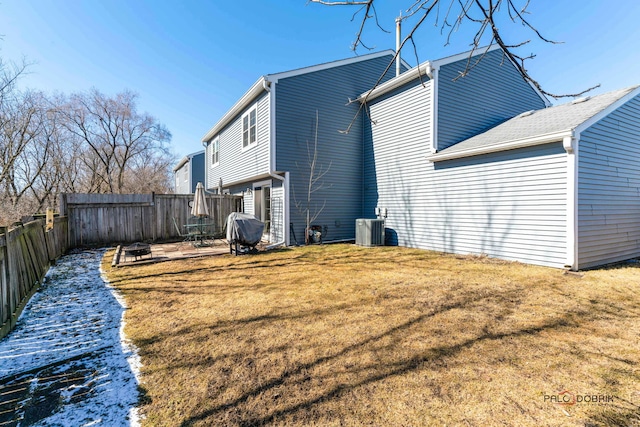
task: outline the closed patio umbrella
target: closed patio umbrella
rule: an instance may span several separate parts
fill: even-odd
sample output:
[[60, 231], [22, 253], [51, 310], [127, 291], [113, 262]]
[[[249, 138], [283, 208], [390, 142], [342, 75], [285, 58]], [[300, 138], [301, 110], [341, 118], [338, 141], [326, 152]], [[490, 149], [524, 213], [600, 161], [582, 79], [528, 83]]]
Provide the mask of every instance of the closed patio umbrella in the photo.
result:
[[197, 183], [191, 214], [194, 216], [197, 216], [201, 218], [209, 216], [209, 212], [205, 196], [205, 190], [203, 184], [200, 182]]

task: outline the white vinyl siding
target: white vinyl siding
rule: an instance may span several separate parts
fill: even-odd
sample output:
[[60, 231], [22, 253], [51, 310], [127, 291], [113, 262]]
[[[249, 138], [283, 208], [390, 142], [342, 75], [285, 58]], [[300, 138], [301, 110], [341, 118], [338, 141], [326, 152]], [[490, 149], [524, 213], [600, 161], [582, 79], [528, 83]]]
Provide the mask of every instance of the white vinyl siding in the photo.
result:
[[578, 210], [579, 232], [578, 237], [579, 269], [628, 259], [640, 256], [640, 97], [636, 97], [586, 130], [582, 132], [579, 143], [578, 166]]
[[[232, 183], [249, 182], [253, 177], [267, 173], [269, 168], [270, 103], [270, 93], [264, 92], [250, 108], [240, 114], [212, 140], [218, 140], [219, 158], [218, 165], [209, 164], [207, 188], [217, 188], [221, 178], [225, 187]], [[256, 145], [250, 149], [243, 149], [243, 132], [242, 117], [255, 108], [256, 112]], [[211, 142], [208, 147], [209, 153], [213, 150]]]

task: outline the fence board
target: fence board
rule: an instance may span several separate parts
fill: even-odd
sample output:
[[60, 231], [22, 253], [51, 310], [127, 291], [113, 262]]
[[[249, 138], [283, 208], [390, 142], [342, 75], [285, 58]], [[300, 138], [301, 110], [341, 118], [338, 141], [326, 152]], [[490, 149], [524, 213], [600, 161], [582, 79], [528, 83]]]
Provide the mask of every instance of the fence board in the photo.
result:
[[[180, 226], [187, 223], [191, 215], [190, 203], [193, 199], [193, 195], [166, 194], [140, 194], [136, 195], [104, 194], [63, 194], [61, 198], [60, 213], [69, 217], [69, 247], [108, 245], [143, 241], [150, 242], [174, 240], [180, 237], [172, 219]], [[242, 211], [242, 197], [229, 195], [205, 195], [211, 216], [207, 222], [215, 222], [218, 229], [223, 229], [228, 215], [233, 212]]]
[[4, 336], [14, 327], [18, 317], [29, 299], [38, 288], [51, 263], [67, 251], [67, 239], [68, 223], [66, 218], [55, 218], [53, 230], [45, 231], [46, 222], [43, 218], [11, 229], [1, 229], [0, 240], [0, 339]]

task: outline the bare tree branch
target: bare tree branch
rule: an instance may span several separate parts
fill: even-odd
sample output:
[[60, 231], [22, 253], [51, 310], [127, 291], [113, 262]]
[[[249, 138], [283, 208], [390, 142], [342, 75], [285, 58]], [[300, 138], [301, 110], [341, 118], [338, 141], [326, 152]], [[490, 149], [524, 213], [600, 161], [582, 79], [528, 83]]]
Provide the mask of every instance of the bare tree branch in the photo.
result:
[[[479, 25], [471, 43], [472, 56], [482, 45], [499, 45], [504, 52], [505, 57], [512, 62], [525, 81], [533, 85], [540, 93], [553, 98], [573, 97], [582, 95], [598, 87], [597, 85], [577, 93], [565, 94], [552, 93], [544, 89], [540, 83], [530, 75], [525, 65], [526, 60], [533, 59], [535, 55], [521, 55], [516, 50], [527, 44], [532, 40], [519, 41], [510, 43], [505, 41], [498, 27], [496, 18], [501, 14], [508, 16], [513, 23], [518, 23], [535, 34], [538, 39], [544, 42], [554, 44], [561, 43], [544, 36], [525, 16], [528, 12], [529, 0], [525, 1], [522, 7], [518, 8], [513, 0], [449, 0], [445, 13], [441, 17], [440, 10], [441, 3], [447, 0], [409, 0], [409, 5], [402, 19], [408, 21], [415, 17], [421, 16], [413, 26], [408, 36], [403, 39], [400, 52], [408, 40], [414, 45], [414, 55], [417, 51], [415, 44], [414, 35], [434, 9], [436, 8], [435, 25], [439, 27], [442, 35], [448, 27], [445, 46], [449, 44], [452, 36], [461, 26], [465, 22]], [[366, 22], [374, 17], [378, 23], [378, 17], [374, 7], [375, 0], [361, 1], [345, 1], [309, 0], [308, 2], [331, 6], [359, 6], [366, 9], [351, 49], [356, 49], [360, 46], [369, 49], [363, 42]], [[476, 61], [469, 61], [467, 69], [463, 71], [459, 77], [467, 75], [479, 62], [484, 56]], [[372, 88], [373, 90], [379, 85], [398, 55], [397, 51], [390, 64], [381, 77]], [[348, 132], [357, 118], [357, 114], [353, 122], [342, 132]], [[371, 9], [374, 13], [370, 14]], [[457, 3], [457, 12], [455, 7]]]

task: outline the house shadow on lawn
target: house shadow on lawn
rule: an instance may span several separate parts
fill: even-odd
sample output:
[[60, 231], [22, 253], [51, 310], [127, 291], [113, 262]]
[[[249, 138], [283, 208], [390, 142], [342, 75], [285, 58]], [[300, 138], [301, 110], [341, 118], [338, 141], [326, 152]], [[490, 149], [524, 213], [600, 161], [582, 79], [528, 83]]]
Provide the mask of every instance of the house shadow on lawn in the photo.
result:
[[[200, 421], [223, 418], [231, 425], [268, 425], [286, 420], [299, 419], [305, 424], [327, 422], [326, 414], [318, 414], [318, 406], [330, 401], [351, 400], [347, 395], [352, 394], [358, 390], [376, 386], [379, 382], [426, 370], [441, 371], [447, 369], [451, 359], [481, 343], [515, 339], [534, 336], [560, 328], [570, 328], [576, 325], [576, 318], [590, 318], [587, 311], [568, 312], [564, 315], [537, 326], [499, 333], [488, 333], [451, 345], [433, 347], [422, 353], [415, 353], [411, 357], [376, 366], [373, 370], [368, 366], [357, 362], [344, 365], [351, 381], [340, 381], [331, 387], [324, 387], [311, 372], [317, 367], [337, 362], [342, 358], [376, 346], [380, 342], [406, 332], [417, 325], [430, 321], [434, 316], [450, 311], [462, 309], [468, 304], [479, 302], [473, 300], [444, 306], [437, 312], [419, 316], [378, 334], [307, 363], [301, 363], [289, 368], [281, 375], [262, 382], [234, 399], [192, 416], [182, 422], [181, 426], [195, 425]], [[621, 406], [618, 400], [616, 408], [605, 407], [590, 411], [587, 417], [593, 421], [584, 425], [603, 426], [627, 426], [630, 419], [640, 419], [640, 407], [629, 402]], [[250, 402], [260, 399], [264, 405], [271, 400], [278, 409], [265, 411], [257, 408]], [[287, 405], [276, 405], [281, 400], [287, 401], [287, 388], [299, 397]], [[239, 358], [245, 361], [244, 367], [250, 369], [255, 362], [251, 362], [253, 355], [245, 354]], [[250, 320], [260, 322], [279, 319], [259, 318]], [[434, 395], [441, 393], [438, 386], [433, 384]], [[305, 391], [305, 398], [299, 399], [301, 389]], [[324, 375], [324, 380], [328, 380], [329, 376]]]
[[[215, 424], [222, 425], [465, 425], [615, 425], [620, 420], [635, 420], [640, 414], [636, 401], [617, 399], [613, 405], [564, 407], [543, 401], [543, 396], [569, 389], [582, 393], [614, 394], [640, 382], [636, 349], [629, 347], [640, 313], [626, 301], [632, 290], [619, 286], [610, 293], [596, 288], [590, 277], [563, 276], [561, 271], [518, 264], [459, 259], [434, 253], [403, 250], [400, 258], [382, 249], [378, 252], [349, 248], [372, 273], [365, 277], [351, 270], [351, 259], [339, 251], [321, 254], [322, 248], [277, 253], [231, 263], [228, 270], [222, 263], [197, 264], [195, 277], [181, 277], [178, 285], [172, 271], [167, 270], [169, 282], [157, 282], [163, 275], [155, 276], [153, 285], [133, 280], [123, 284], [125, 293], [138, 294], [146, 301], [157, 299], [162, 315], [173, 320], [167, 328], [146, 332], [138, 343], [162, 363], [154, 368], [154, 383], [169, 377], [177, 383], [194, 382], [190, 389], [182, 387], [163, 397], [164, 390], [150, 389], [154, 400], [144, 409], [151, 417], [163, 410], [165, 398], [173, 401], [177, 393], [191, 396], [176, 420], [182, 426]], [[212, 303], [202, 306], [203, 316], [194, 316], [204, 297]], [[178, 319], [184, 306], [190, 307], [188, 319]], [[149, 421], [162, 424], [163, 418], [155, 418]], [[150, 272], [141, 270], [141, 278]]]

